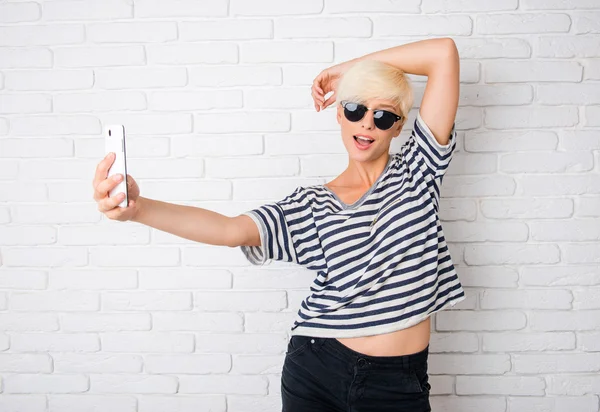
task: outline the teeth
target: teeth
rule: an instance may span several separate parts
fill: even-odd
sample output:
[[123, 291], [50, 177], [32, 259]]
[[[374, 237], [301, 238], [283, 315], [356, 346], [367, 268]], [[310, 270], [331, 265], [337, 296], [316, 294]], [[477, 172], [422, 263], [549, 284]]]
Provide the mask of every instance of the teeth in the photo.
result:
[[368, 143], [371, 142], [373, 141], [371, 140], [357, 136], [356, 137], [357, 139]]

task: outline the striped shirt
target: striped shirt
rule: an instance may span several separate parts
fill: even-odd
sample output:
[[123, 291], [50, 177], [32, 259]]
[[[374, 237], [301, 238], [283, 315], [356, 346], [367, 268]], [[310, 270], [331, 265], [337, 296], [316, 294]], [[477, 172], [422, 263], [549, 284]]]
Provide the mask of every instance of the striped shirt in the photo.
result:
[[298, 187], [285, 198], [244, 213], [255, 221], [260, 231], [261, 246], [240, 246], [244, 255], [253, 265], [263, 265], [269, 260], [293, 262], [316, 272], [309, 294], [302, 302], [291, 330], [291, 335], [342, 338], [366, 336], [394, 332], [418, 324], [430, 315], [465, 299], [465, 294], [450, 256], [439, 217], [440, 187], [456, 146], [456, 132], [454, 123], [447, 146], [440, 145], [417, 111], [412, 133], [398, 153], [390, 154], [387, 166], [372, 187], [356, 202], [347, 205], [325, 185]]

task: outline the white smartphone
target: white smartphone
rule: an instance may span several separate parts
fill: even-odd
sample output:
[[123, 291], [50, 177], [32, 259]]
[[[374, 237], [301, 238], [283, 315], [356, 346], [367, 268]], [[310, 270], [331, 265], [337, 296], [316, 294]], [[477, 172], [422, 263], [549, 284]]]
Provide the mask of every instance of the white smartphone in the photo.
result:
[[124, 125], [107, 125], [104, 127], [105, 145], [105, 154], [112, 152], [116, 154], [115, 160], [107, 173], [109, 178], [116, 174], [120, 174], [123, 176], [123, 180], [109, 192], [109, 197], [117, 196], [120, 193], [125, 193], [125, 198], [118, 206], [125, 208], [130, 204], [128, 200], [127, 179], [126, 150], [125, 130]]

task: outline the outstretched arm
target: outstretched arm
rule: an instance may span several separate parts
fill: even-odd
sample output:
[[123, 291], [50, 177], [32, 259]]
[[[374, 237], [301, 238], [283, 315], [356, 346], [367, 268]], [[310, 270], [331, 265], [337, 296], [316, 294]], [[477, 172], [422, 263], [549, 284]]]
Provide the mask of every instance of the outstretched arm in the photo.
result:
[[355, 62], [366, 59], [374, 59], [396, 67], [409, 74], [426, 75], [428, 79], [420, 108], [421, 117], [429, 127], [438, 142], [442, 145], [448, 144], [450, 132], [455, 121], [459, 98], [459, 74], [460, 68], [458, 51], [454, 41], [450, 38], [438, 38], [419, 41], [386, 49], [366, 55], [350, 61]]
[[[131, 220], [192, 241], [214, 245], [233, 247], [237, 245], [240, 229], [236, 226], [236, 219], [210, 210], [195, 207], [164, 202], [139, 196], [138, 201], [139, 212]], [[246, 238], [254, 239], [258, 237], [257, 229], [253, 238], [246, 234]], [[250, 230], [250, 224], [245, 226]]]

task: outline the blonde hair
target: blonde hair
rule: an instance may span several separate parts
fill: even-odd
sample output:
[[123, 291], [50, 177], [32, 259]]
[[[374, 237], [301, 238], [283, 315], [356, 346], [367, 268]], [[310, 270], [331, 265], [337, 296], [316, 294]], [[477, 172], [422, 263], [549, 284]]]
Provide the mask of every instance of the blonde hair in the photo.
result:
[[393, 101], [395, 107], [399, 109], [398, 115], [402, 116], [400, 122], [403, 127], [405, 123], [409, 112], [412, 107], [414, 98], [412, 88], [409, 79], [402, 70], [388, 64], [374, 60], [363, 60], [357, 62], [344, 73], [338, 85], [336, 99], [336, 105], [345, 100], [364, 104], [371, 99], [385, 99]]

